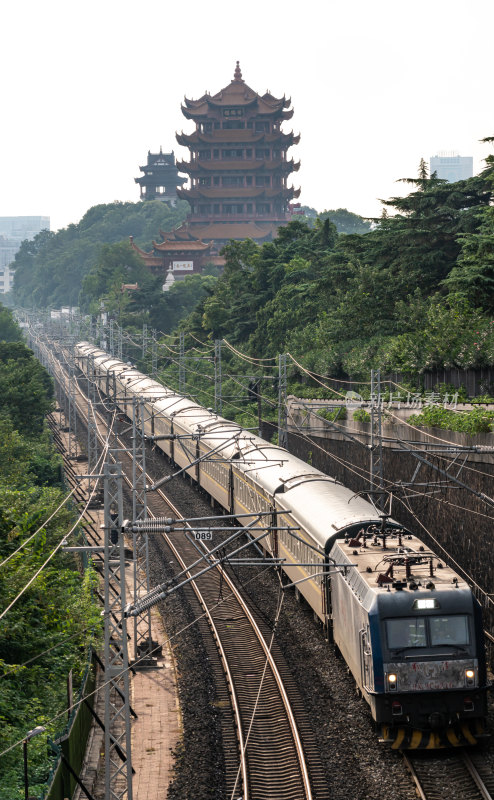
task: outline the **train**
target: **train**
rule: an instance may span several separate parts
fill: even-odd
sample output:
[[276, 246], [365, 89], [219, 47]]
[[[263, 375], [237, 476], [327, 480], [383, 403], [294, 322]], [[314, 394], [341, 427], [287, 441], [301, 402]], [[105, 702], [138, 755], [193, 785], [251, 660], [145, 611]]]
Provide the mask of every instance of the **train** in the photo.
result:
[[372, 502], [283, 449], [153, 380], [133, 367], [85, 341], [75, 345], [75, 360], [80, 372], [96, 383], [101, 393], [113, 398], [120, 411], [131, 419], [137, 407], [143, 432], [160, 450], [212, 498], [226, 513], [237, 515], [252, 537], [269, 528], [259, 543], [266, 555], [282, 560], [284, 574], [324, 627], [328, 638], [340, 651], [370, 712], [380, 739], [394, 749], [434, 749], [474, 745], [486, 735], [488, 678], [481, 609], [468, 584], [409, 530], [392, 518], [380, 513]]

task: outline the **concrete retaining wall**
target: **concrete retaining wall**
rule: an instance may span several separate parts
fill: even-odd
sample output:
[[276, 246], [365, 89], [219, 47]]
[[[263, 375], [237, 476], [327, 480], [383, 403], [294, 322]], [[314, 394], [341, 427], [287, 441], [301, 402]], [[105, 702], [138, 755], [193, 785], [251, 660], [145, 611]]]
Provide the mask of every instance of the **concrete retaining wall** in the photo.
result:
[[[392, 515], [418, 535], [435, 551], [440, 554], [444, 548], [451, 563], [464, 569], [486, 594], [492, 592], [494, 585], [494, 511], [472, 492], [465, 489], [446, 487], [440, 474], [430, 467], [421, 464], [415, 477], [416, 488], [404, 488], [399, 485], [411, 481], [419, 462], [409, 453], [396, 451], [389, 439], [398, 437], [436, 444], [447, 442], [463, 445], [474, 441], [477, 446], [490, 448], [494, 446], [494, 434], [482, 434], [472, 437], [439, 429], [427, 429], [427, 433], [437, 436], [443, 442], [436, 442], [421, 431], [413, 431], [404, 424], [382, 426], [384, 436], [383, 461], [385, 485], [393, 494]], [[329, 430], [324, 421], [311, 419], [310, 442], [306, 437], [308, 429], [296, 427], [303, 422], [302, 415], [297, 416], [292, 404], [288, 438], [290, 452], [336, 478], [356, 492], [369, 488], [369, 425], [348, 421], [344, 428], [355, 435], [355, 441], [349, 441], [341, 433]], [[443, 469], [447, 468], [474, 491], [494, 498], [494, 455], [487, 453], [469, 453], [465, 463], [457, 457], [438, 452], [429, 452], [426, 457]], [[494, 631], [494, 606], [491, 599], [479, 591], [477, 595], [486, 609], [486, 621], [490, 629]]]

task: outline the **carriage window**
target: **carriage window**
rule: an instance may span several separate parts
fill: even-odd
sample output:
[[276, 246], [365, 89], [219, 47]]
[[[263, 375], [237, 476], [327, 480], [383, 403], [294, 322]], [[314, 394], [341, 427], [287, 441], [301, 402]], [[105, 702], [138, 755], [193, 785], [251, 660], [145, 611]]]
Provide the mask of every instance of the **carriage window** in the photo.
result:
[[401, 618], [386, 620], [386, 628], [388, 645], [389, 649], [393, 649], [419, 647], [426, 647], [427, 645], [425, 618], [417, 617], [412, 618]]
[[469, 636], [468, 621], [466, 616], [442, 616], [440, 617], [431, 617], [429, 620], [430, 627], [431, 645], [445, 645], [450, 644], [461, 645], [465, 645], [469, 644]]

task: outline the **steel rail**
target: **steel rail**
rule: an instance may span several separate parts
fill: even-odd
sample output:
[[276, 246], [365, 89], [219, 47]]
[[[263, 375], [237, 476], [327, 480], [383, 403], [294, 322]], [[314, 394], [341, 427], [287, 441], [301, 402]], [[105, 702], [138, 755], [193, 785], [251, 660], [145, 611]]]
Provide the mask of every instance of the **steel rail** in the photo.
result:
[[420, 780], [409, 757], [403, 752], [402, 754], [406, 767], [410, 774], [415, 784], [416, 791], [418, 796], [422, 800], [427, 800], [427, 797], [423, 790]]
[[[232, 594], [238, 602], [262, 648], [281, 697], [292, 735], [305, 794], [305, 800], [312, 800], [312, 792], [303, 748], [295, 718], [282, 678], [266, 641], [253, 616], [232, 580], [220, 564], [216, 569], [228, 585]], [[238, 742], [240, 751], [240, 769], [242, 776], [243, 800], [249, 800], [249, 781], [247, 771], [247, 743], [244, 739], [242, 720], [234, 680], [219, 632], [202, 593], [197, 585], [196, 581], [192, 580], [191, 585], [206, 615], [218, 649], [231, 693], [231, 700], [236, 722]], [[162, 534], [168, 545], [183, 568], [187, 570], [187, 566], [168, 534]], [[176, 516], [183, 519], [182, 515], [160, 488], [157, 493]], [[96, 411], [95, 416], [99, 417], [101, 425], [106, 432], [107, 422], [101, 412]], [[77, 390], [80, 398], [87, 399], [76, 380]], [[210, 550], [202, 540], [197, 543], [206, 553]], [[102, 442], [106, 439], [97, 426], [97, 434]], [[126, 449], [124, 441], [117, 436], [116, 441]], [[124, 471], [124, 479], [131, 488], [132, 484]], [[84, 417], [84, 409], [76, 402], [80, 414]], [[152, 481], [152, 477], [146, 471], [146, 479]], [[60, 372], [64, 372], [62, 365], [58, 361]], [[148, 514], [153, 515], [148, 508]]]
[[[215, 640], [215, 643], [219, 651], [221, 659], [231, 694], [231, 701], [235, 717], [236, 724], [240, 758], [240, 768], [242, 776], [242, 784], [243, 790], [242, 794], [243, 800], [249, 800], [247, 766], [245, 755], [245, 748], [242, 723], [239, 705], [234, 680], [222, 642], [219, 632], [216, 626], [211, 612], [198, 586], [196, 581], [192, 580], [191, 585], [206, 615]], [[167, 534], [161, 534], [166, 541], [168, 546], [183, 569], [187, 569], [187, 566], [176, 547]], [[163, 493], [162, 490], [158, 490], [163, 500], [178, 517], [183, 518], [178, 510]], [[149, 508], [148, 513], [154, 516]]]
[[[458, 786], [458, 782], [465, 778], [471, 782], [470, 787], [462, 784], [463, 796], [465, 800], [493, 800], [493, 793], [488, 788], [483, 778], [474, 764], [469, 753], [463, 751], [455, 754], [451, 766], [447, 769], [453, 785]], [[416, 770], [413, 757], [403, 752], [402, 753], [405, 764], [414, 782], [416, 791], [421, 800], [434, 800], [445, 797], [444, 791], [448, 788], [443, 786], [444, 776], [441, 777], [441, 786], [428, 786], [428, 782], [433, 785], [434, 779], [434, 762], [439, 767], [444, 765], [440, 758], [426, 762], [422, 762], [423, 765], [429, 768], [429, 774], [427, 774], [427, 768], [423, 770], [423, 775], [419, 774], [420, 770]], [[454, 769], [455, 767], [463, 771], [463, 776]], [[494, 776], [492, 776], [492, 783], [494, 786]], [[421, 763], [415, 759], [416, 764]]]
[[[239, 760], [243, 783], [242, 800], [249, 800], [248, 789], [249, 784], [248, 780], [243, 731], [239, 706], [234, 681], [220, 637], [211, 614], [196, 582], [192, 580], [191, 585], [206, 615], [218, 649], [225, 673], [230, 693], [230, 699], [235, 718], [239, 750]], [[106, 433], [107, 423], [101, 411], [95, 411], [94, 415], [98, 437], [101, 442], [105, 441], [105, 435], [100, 430], [101, 426]], [[164, 533], [163, 537], [184, 570], [186, 565], [172, 541]], [[184, 519], [178, 510], [164, 494], [161, 489], [156, 492], [178, 518]], [[132, 483], [124, 470], [123, 477], [129, 487], [132, 488]], [[79, 385], [76, 381], [78, 393], [81, 398], [87, 399]], [[84, 417], [84, 411], [82, 404], [78, 404], [76, 399], [76, 405], [80, 414]], [[126, 445], [117, 435], [116, 440], [120, 445]], [[148, 509], [149, 515], [155, 516], [152, 511]], [[146, 477], [151, 478], [147, 472]]]
[[463, 762], [465, 766], [475, 783], [481, 794], [483, 800], [492, 800], [492, 793], [488, 790], [486, 785], [480, 774], [474, 764], [470, 756], [467, 752], [463, 752], [461, 755]]

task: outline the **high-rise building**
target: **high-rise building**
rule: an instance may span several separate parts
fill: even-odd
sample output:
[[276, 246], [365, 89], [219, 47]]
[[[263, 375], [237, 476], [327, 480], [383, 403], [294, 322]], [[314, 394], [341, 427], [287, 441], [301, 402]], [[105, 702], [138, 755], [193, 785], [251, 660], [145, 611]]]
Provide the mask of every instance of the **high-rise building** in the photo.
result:
[[11, 291], [13, 286], [14, 272], [15, 272], [12, 268], [12, 262], [18, 249], [18, 245], [16, 244], [12, 247], [9, 240], [5, 239], [5, 237], [0, 236], [0, 294], [5, 294]]
[[446, 180], [451, 183], [470, 178], [473, 176], [473, 157], [461, 157], [458, 153], [452, 152], [440, 152], [438, 155], [430, 157], [430, 174], [437, 173], [437, 177]]
[[12, 290], [14, 275], [13, 261], [22, 241], [32, 239], [43, 230], [50, 230], [50, 218], [46, 216], [14, 216], [10, 217], [0, 217], [0, 294], [4, 294]]

